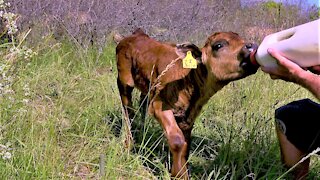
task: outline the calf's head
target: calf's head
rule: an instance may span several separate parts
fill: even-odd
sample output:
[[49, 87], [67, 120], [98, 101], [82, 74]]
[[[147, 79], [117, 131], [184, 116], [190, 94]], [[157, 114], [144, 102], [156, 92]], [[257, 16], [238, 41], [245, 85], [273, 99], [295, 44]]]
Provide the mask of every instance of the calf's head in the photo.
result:
[[243, 78], [249, 75], [253, 74], [257, 71], [257, 67], [250, 63], [250, 52], [256, 50], [258, 46], [256, 44], [245, 42], [238, 34], [231, 32], [219, 32], [215, 33], [208, 38], [204, 46], [201, 50], [192, 44], [183, 44], [177, 45], [177, 51], [179, 55], [184, 54], [188, 51], [192, 51], [193, 56], [207, 67], [208, 71], [208, 75], [212, 77], [214, 80], [222, 82], [228, 82]]

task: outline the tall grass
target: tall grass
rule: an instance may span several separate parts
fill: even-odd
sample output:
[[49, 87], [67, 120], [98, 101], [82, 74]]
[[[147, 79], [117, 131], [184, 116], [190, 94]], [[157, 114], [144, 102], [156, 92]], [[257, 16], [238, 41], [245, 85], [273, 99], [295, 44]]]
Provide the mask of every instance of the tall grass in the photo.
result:
[[114, 124], [121, 118], [120, 107], [115, 81], [114, 48], [109, 46], [105, 49], [104, 53], [100, 55], [93, 49], [85, 51], [76, 49], [76, 47], [66, 43], [43, 47], [39, 51], [39, 55], [33, 58], [29, 63], [21, 62], [17, 71], [17, 77], [13, 86], [14, 92], [11, 96], [13, 101], [1, 101], [1, 129], [0, 144], [10, 143], [12, 158], [5, 161], [0, 160], [0, 179], [66, 178], [73, 177], [99, 177], [98, 168], [100, 154], [106, 154], [106, 176], [120, 177], [124, 178], [139, 175], [147, 178], [150, 173], [144, 170], [139, 161], [135, 161], [136, 157], [123, 151], [120, 143], [121, 139], [112, 134]]
[[[45, 38], [37, 50], [39, 54], [27, 62], [17, 62], [15, 74], [15, 80], [12, 87], [14, 91], [9, 97], [1, 97], [0, 122], [0, 141], [1, 147], [12, 154], [12, 158], [0, 159], [0, 179], [151, 179], [169, 179], [170, 154], [160, 126], [151, 116], [144, 119], [138, 114], [133, 122], [132, 132], [135, 142], [132, 151], [125, 150], [121, 122], [123, 117], [116, 82], [115, 48], [114, 44], [108, 44], [101, 53], [94, 48], [82, 49], [68, 42], [57, 43]], [[245, 79], [231, 83], [221, 91], [216, 94], [205, 107], [202, 114], [197, 119], [193, 133], [192, 153], [190, 159], [191, 173], [192, 179], [275, 179], [286, 172], [281, 163], [278, 143], [275, 136], [273, 118], [275, 109], [293, 100], [306, 97], [313, 97], [305, 90], [296, 85], [279, 81], [273, 81], [265, 74], [260, 72]], [[318, 157], [312, 157], [310, 179], [320, 179], [320, 165]], [[138, 99], [134, 97], [134, 106], [138, 109]], [[138, 97], [138, 92], [134, 90], [134, 96]]]

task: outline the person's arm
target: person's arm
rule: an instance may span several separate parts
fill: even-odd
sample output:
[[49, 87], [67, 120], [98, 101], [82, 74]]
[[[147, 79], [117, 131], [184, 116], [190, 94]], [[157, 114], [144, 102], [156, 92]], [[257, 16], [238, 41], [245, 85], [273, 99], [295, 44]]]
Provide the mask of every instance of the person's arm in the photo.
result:
[[[268, 53], [276, 59], [279, 66], [279, 67], [275, 68], [261, 67], [262, 71], [269, 73], [271, 78], [274, 79], [280, 79], [298, 84], [304, 87], [314, 94], [316, 98], [320, 99], [320, 76], [316, 74], [309, 71], [303, 69], [299, 66], [293, 62], [281, 55], [281, 53], [273, 49], [268, 49]], [[318, 67], [314, 69], [316, 72]]]

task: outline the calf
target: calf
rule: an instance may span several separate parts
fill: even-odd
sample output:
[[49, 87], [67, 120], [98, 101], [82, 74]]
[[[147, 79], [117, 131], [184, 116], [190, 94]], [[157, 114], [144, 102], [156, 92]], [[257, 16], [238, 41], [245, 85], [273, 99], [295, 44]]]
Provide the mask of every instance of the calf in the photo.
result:
[[[187, 160], [191, 142], [191, 132], [196, 118], [200, 113], [202, 108], [212, 96], [230, 82], [236, 80], [243, 78], [254, 73], [258, 70], [250, 64], [249, 57], [250, 52], [258, 46], [246, 42], [237, 34], [232, 32], [221, 32], [215, 33], [208, 38], [203, 48], [199, 49], [196, 45], [190, 43], [178, 44], [161, 43], [149, 37], [142, 30], [138, 29], [130, 36], [122, 39], [117, 46], [116, 50], [118, 74], [117, 82], [123, 106], [127, 116], [133, 117], [131, 94], [134, 87], [138, 88], [141, 92], [140, 103], [149, 93], [150, 99], [148, 109], [149, 114], [153, 115], [161, 125], [165, 133], [173, 159], [171, 172], [172, 176], [185, 179], [188, 179]], [[190, 59], [190, 51], [197, 66], [195, 69], [184, 68], [182, 60], [188, 54]]]

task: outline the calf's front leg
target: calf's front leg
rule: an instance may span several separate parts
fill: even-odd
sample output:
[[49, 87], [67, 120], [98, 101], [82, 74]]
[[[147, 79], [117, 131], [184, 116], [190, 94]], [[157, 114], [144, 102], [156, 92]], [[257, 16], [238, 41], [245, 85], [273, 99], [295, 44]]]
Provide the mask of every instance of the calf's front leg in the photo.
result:
[[156, 118], [159, 122], [164, 130], [165, 134], [166, 139], [167, 138], [171, 154], [172, 154], [173, 160], [171, 172], [171, 176], [174, 177], [184, 179], [188, 179], [187, 161], [186, 157], [188, 153], [188, 146], [185, 138], [183, 133], [177, 124], [173, 114], [172, 110], [168, 109], [169, 110], [163, 110], [163, 102], [159, 99], [152, 102], [152, 106], [154, 110], [154, 114]]

